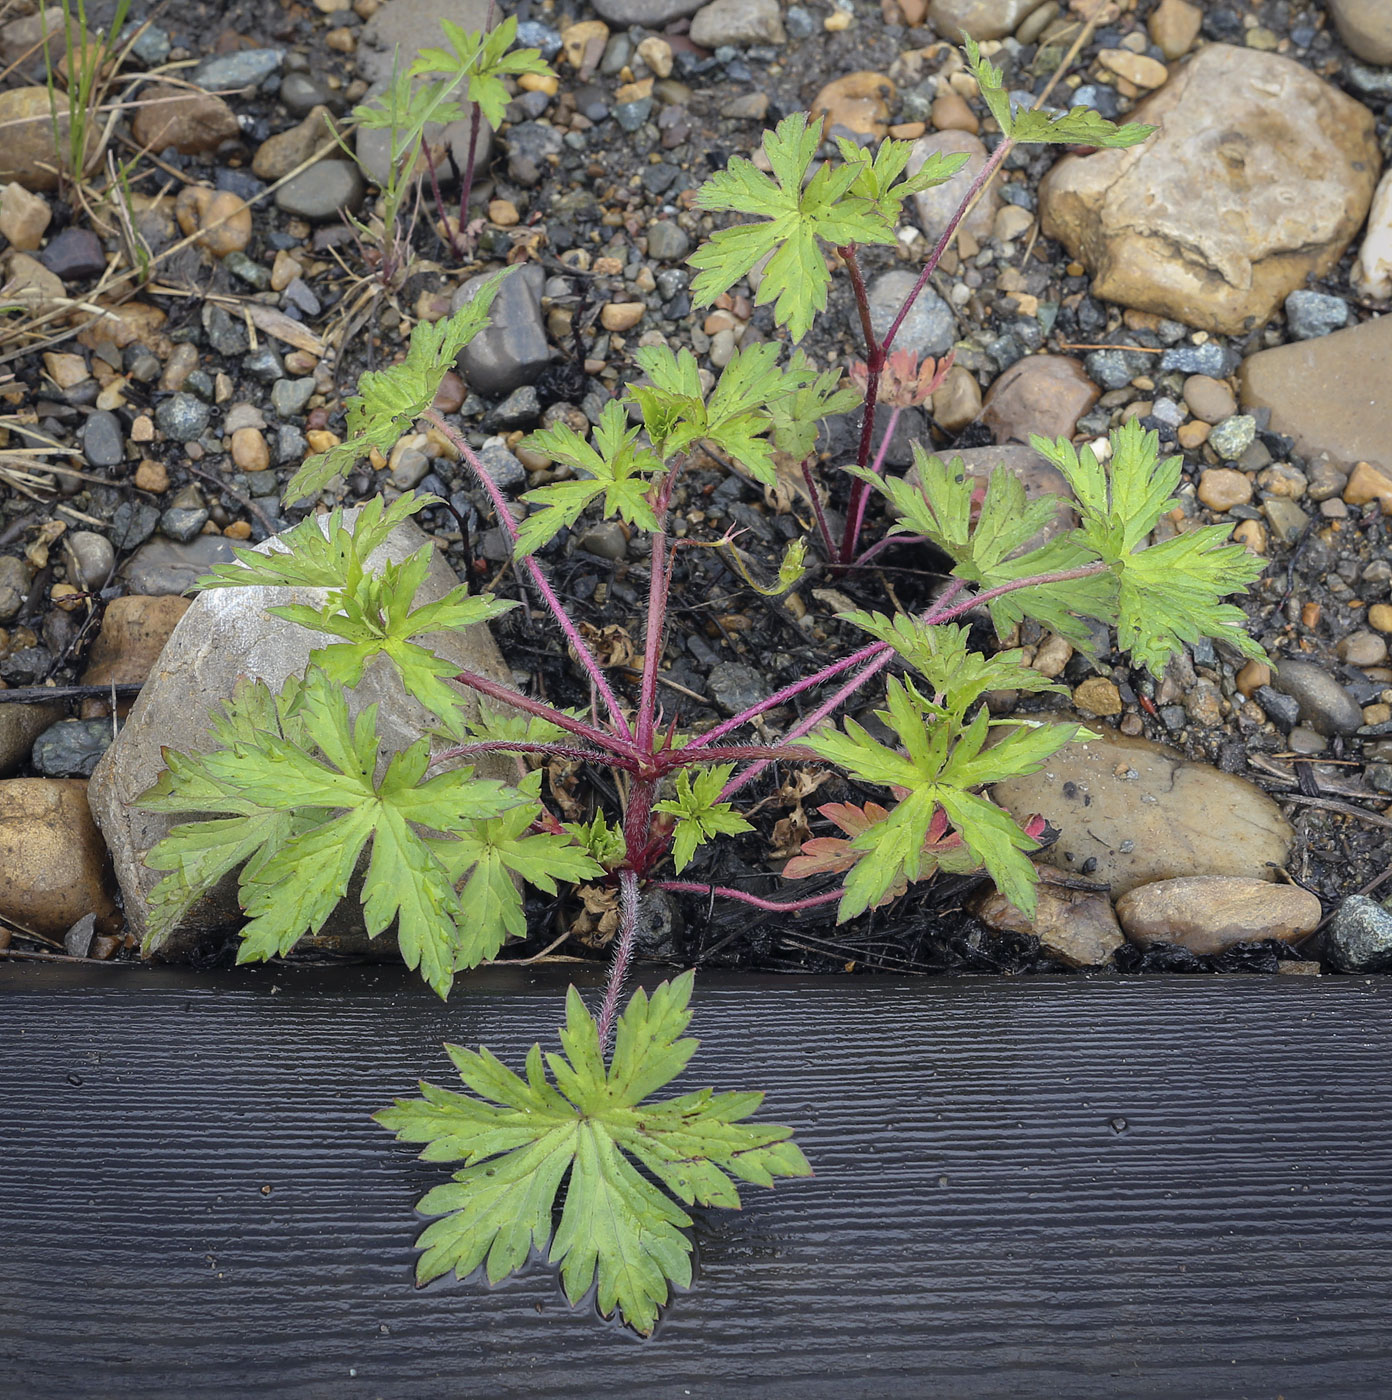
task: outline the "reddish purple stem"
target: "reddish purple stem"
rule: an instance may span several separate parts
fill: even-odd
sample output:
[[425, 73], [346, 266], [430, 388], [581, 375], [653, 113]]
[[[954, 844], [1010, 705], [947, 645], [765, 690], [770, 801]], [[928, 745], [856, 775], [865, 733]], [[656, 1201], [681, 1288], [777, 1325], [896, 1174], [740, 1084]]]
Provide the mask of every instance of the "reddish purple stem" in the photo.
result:
[[726, 886], [712, 885], [689, 881], [663, 879], [653, 882], [657, 887], [673, 892], [712, 895], [730, 899], [772, 912], [792, 912], [824, 906], [839, 901], [845, 892], [839, 889], [820, 895], [798, 900], [776, 900], [763, 898]]

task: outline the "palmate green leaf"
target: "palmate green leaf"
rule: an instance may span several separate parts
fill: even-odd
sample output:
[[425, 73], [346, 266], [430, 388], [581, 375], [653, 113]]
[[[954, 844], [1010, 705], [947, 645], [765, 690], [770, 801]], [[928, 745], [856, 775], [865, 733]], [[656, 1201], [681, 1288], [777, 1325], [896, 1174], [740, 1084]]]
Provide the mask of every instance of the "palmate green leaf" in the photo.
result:
[[610, 825], [601, 811], [597, 811], [589, 823], [564, 823], [565, 829], [604, 870], [612, 870], [622, 862], [626, 853], [626, 844], [621, 824]]
[[468, 876], [460, 901], [469, 912], [468, 925], [459, 949], [467, 967], [494, 957], [508, 938], [526, 936], [525, 908], [517, 880], [518, 876], [550, 895], [556, 893], [559, 882], [576, 883], [602, 875], [604, 870], [587, 849], [570, 834], [530, 830], [544, 812], [537, 798], [542, 775], [535, 771], [518, 784], [523, 804], [492, 819], [477, 821], [450, 838], [430, 841], [430, 848], [456, 886]]
[[516, 76], [526, 73], [549, 75], [552, 70], [541, 58], [539, 49], [525, 49], [509, 52], [516, 36], [518, 22], [516, 16], [510, 16], [486, 34], [476, 30], [467, 30], [447, 19], [441, 21], [442, 29], [450, 48], [426, 48], [421, 50], [410, 71], [413, 76], [441, 77], [452, 89], [456, 83], [464, 83], [463, 101], [478, 104], [485, 120], [495, 129], [502, 124], [510, 95], [503, 81], [504, 76]]
[[[150, 893], [142, 952], [147, 955], [158, 949], [192, 906], [212, 890], [223, 877], [245, 864], [255, 871], [287, 841], [297, 826], [296, 814], [270, 809], [240, 792], [235, 782], [210, 769], [203, 754], [180, 754], [167, 748], [161, 750], [166, 766], [154, 785], [134, 800], [137, 807], [152, 812], [221, 814], [221, 818], [178, 825], [145, 858], [149, 868], [167, 872]], [[289, 682], [278, 698], [262, 683], [242, 678], [213, 721], [213, 742], [234, 751], [246, 744], [255, 744], [258, 733], [273, 733], [301, 741], [304, 729], [292, 713], [299, 686]], [[301, 813], [299, 821], [315, 822], [315, 812]]]
[[803, 182], [820, 142], [820, 125], [808, 123], [807, 113], [797, 113], [784, 118], [774, 131], [765, 131], [762, 143], [773, 173], [773, 179], [739, 156], [697, 190], [697, 206], [711, 212], [727, 211], [754, 216], [763, 221], [719, 230], [687, 260], [699, 272], [690, 289], [697, 304], [708, 304], [750, 272], [763, 257], [770, 256], [754, 300], [759, 306], [773, 301], [775, 322], [787, 326], [793, 341], [802, 340], [818, 313], [825, 310], [830, 279], [821, 247], [857, 243], [893, 244], [894, 226], [871, 201], [848, 193], [861, 174], [863, 164], [822, 164], [804, 188]]
[[1120, 647], [1159, 678], [1171, 657], [1184, 646], [1206, 637], [1225, 642], [1244, 655], [1259, 661], [1267, 659], [1263, 648], [1248, 634], [1248, 619], [1237, 605], [1218, 601], [1226, 595], [1244, 590], [1262, 574], [1265, 563], [1241, 546], [1226, 543], [1228, 526], [1213, 526], [1187, 532], [1120, 560], [1118, 640]]
[[1014, 725], [1002, 741], [985, 748], [992, 723], [984, 706], [966, 725], [920, 694], [911, 681], [889, 680], [886, 710], [875, 713], [894, 731], [904, 748], [900, 752], [878, 741], [853, 720], [846, 719], [843, 732], [829, 726], [815, 732], [802, 742], [857, 780], [904, 790], [907, 794], [885, 819], [852, 838], [851, 849], [864, 853], [848, 875], [837, 918], [843, 921], [875, 905], [894, 885], [918, 879], [923, 850], [937, 807], [941, 807], [958, 831], [967, 849], [1017, 907], [1028, 914], [1034, 912], [1034, 869], [1024, 853], [1036, 844], [1009, 817], [972, 790], [1010, 777], [1031, 773], [1082, 731], [1075, 725]]
[[605, 518], [617, 516], [644, 531], [656, 531], [659, 525], [648, 497], [655, 477], [665, 469], [655, 454], [637, 445], [638, 428], [628, 428], [626, 416], [617, 400], [606, 403], [590, 444], [563, 422], [528, 436], [525, 446], [572, 466], [584, 474], [580, 479], [556, 483], [524, 493], [523, 499], [543, 508], [528, 515], [519, 528], [516, 550], [520, 557], [532, 554], [566, 526], [572, 525], [591, 502], [603, 495]]
[[457, 737], [463, 733], [465, 696], [448, 683], [458, 672], [458, 666], [413, 639], [445, 630], [457, 630], [492, 620], [517, 605], [489, 594], [470, 596], [466, 585], [458, 585], [442, 598], [418, 608], [410, 606], [430, 570], [434, 549], [429, 543], [400, 563], [386, 562], [379, 573], [362, 575], [355, 590], [333, 590], [320, 608], [298, 603], [267, 608], [268, 613], [341, 640], [311, 653], [311, 661], [345, 689], [357, 687], [367, 663], [380, 654], [389, 660], [409, 693], [441, 720], [446, 731]]
[[859, 174], [850, 189], [852, 195], [868, 200], [891, 226], [897, 226], [903, 201], [914, 194], [947, 182], [961, 170], [969, 157], [964, 153], [932, 153], [915, 174], [899, 179], [913, 152], [914, 142], [888, 138], [882, 141], [874, 157], [846, 137], [837, 137], [837, 143], [846, 165], [859, 165]]
[[1093, 110], [1079, 106], [1064, 114], [1012, 108], [1003, 84], [1003, 72], [982, 56], [976, 43], [970, 36], [964, 36], [968, 67], [978, 84], [982, 96], [1004, 135], [1018, 143], [1052, 143], [1109, 148], [1124, 148], [1136, 145], [1148, 138], [1157, 128], [1139, 123], [1130, 123], [1120, 126], [1105, 120]]
[[420, 510], [439, 503], [436, 496], [407, 492], [389, 505], [378, 495], [363, 505], [351, 530], [345, 527], [343, 507], [336, 507], [327, 517], [311, 515], [274, 538], [267, 548], [233, 548], [236, 563], [219, 565], [197, 581], [201, 590], [253, 586], [299, 586], [355, 590], [367, 571], [367, 559], [384, 544], [395, 528]]
[[838, 620], [858, 627], [888, 644], [930, 683], [943, 713], [958, 721], [987, 691], [1002, 690], [1066, 692], [1066, 687], [1051, 682], [1046, 676], [1022, 663], [1019, 648], [987, 656], [969, 646], [969, 629], [955, 624], [928, 625], [904, 613], [891, 617], [878, 613], [853, 612], [840, 614]]
[[735, 812], [731, 804], [717, 800], [736, 765], [731, 763], [681, 771], [675, 780], [675, 797], [654, 803], [654, 811], [674, 816], [677, 820], [673, 833], [673, 855], [676, 872], [680, 874], [690, 862], [698, 848], [719, 835], [733, 835], [752, 830], [751, 824]]
[[[737, 1179], [770, 1187], [776, 1177], [810, 1176], [811, 1170], [786, 1126], [747, 1123], [763, 1095], [703, 1090], [653, 1104], [644, 1101], [683, 1071], [698, 1043], [682, 1036], [690, 1021], [691, 973], [646, 993], [637, 991], [619, 1018], [611, 1062], [605, 1066], [596, 1025], [573, 986], [568, 994], [562, 1056], [531, 1047], [523, 1080], [484, 1049], [446, 1048], [469, 1094], [459, 1094], [421, 1083], [422, 1099], [400, 1100], [374, 1117], [401, 1141], [423, 1145], [422, 1159], [462, 1161], [451, 1182], [431, 1189], [418, 1205], [423, 1214], [440, 1216], [420, 1234], [417, 1279], [422, 1283], [453, 1270], [461, 1279], [482, 1266], [492, 1284], [522, 1268], [534, 1248], [559, 1266], [567, 1297], [575, 1304], [596, 1284], [600, 1312], [618, 1315], [639, 1333], [650, 1334], [672, 1286], [687, 1287], [691, 1277], [690, 1217], [677, 1203], [738, 1207]], [[553, 1204], [563, 1182], [567, 1183], [559, 1224], [552, 1235]], [[666, 1192], [637, 1168], [651, 1172]]]
[[311, 666], [304, 681], [272, 708], [264, 688], [241, 691], [216, 735], [227, 746], [198, 757], [169, 755], [170, 773], [141, 802], [159, 811], [227, 812], [244, 823], [239, 830], [220, 824], [210, 840], [198, 824], [175, 828], [147, 858], [153, 868], [171, 871], [171, 902], [202, 882], [196, 893], [251, 853], [240, 874], [240, 897], [249, 920], [243, 931], [240, 962], [287, 953], [306, 932], [317, 932], [346, 893], [368, 842], [373, 849], [363, 888], [364, 913], [369, 936], [375, 937], [395, 920], [402, 955], [443, 997], [469, 940], [470, 923], [445, 867], [417, 826], [436, 833], [462, 830], [529, 803], [526, 796], [462, 768], [423, 780], [430, 760], [425, 738], [392, 757], [380, 782], [374, 778], [380, 760], [374, 704], [350, 724], [345, 693], [321, 668]]
[[288, 505], [313, 495], [350, 470], [375, 447], [384, 456], [430, 407], [446, 373], [452, 369], [461, 350], [488, 324], [493, 301], [508, 268], [490, 278], [452, 315], [437, 322], [420, 321], [414, 328], [406, 358], [384, 370], [364, 372], [359, 381], [357, 394], [347, 401], [346, 437], [340, 444], [306, 458], [285, 489], [283, 498]]
[[773, 485], [777, 476], [770, 433], [784, 450], [793, 450], [808, 435], [815, 442], [816, 417], [842, 410], [849, 401], [835, 387], [839, 372], [818, 373], [803, 354], [796, 350], [785, 368], [778, 365], [780, 346], [765, 342], [738, 349], [724, 368], [709, 400], [705, 402], [694, 356], [685, 348], [677, 355], [665, 346], [641, 347], [634, 358], [650, 382], [631, 386], [628, 397], [638, 405], [654, 449], [666, 461], [701, 441], [714, 445], [762, 484]]
[[1111, 434], [1111, 455], [1105, 467], [1088, 446], [1077, 452], [1066, 440], [1032, 439], [1032, 444], [1061, 470], [1077, 498], [1081, 522], [1075, 538], [1111, 566], [1108, 582], [1115, 588], [1119, 643], [1138, 662], [1158, 676], [1181, 645], [1206, 637], [1224, 641], [1249, 657], [1262, 660], [1264, 652], [1247, 633], [1247, 621], [1239, 608], [1220, 599], [1244, 589], [1262, 573], [1263, 564], [1240, 546], [1226, 544], [1226, 527], [1204, 527], [1142, 549], [1161, 515], [1176, 504], [1174, 493], [1183, 467], [1178, 455], [1160, 460], [1158, 436], [1132, 420]]

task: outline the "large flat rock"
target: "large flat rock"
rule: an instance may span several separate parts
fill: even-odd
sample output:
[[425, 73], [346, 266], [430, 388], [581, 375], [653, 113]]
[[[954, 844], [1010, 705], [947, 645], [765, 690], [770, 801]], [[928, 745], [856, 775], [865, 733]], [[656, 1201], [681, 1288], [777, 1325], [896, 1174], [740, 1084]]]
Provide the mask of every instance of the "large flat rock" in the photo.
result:
[[1381, 167], [1372, 112], [1291, 59], [1253, 49], [1210, 43], [1134, 111], [1131, 119], [1161, 127], [1148, 141], [1136, 147], [1062, 158], [1040, 185], [1041, 228], [1089, 267], [1096, 296], [1216, 332], [1236, 335], [1269, 320], [1290, 292], [1332, 269], [1366, 216]]

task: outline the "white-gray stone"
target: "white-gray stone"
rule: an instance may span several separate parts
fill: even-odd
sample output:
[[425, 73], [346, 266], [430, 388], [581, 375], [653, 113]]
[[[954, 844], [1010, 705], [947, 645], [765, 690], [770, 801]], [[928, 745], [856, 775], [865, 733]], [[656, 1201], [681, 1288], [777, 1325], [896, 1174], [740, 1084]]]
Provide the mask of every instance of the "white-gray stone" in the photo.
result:
[[[299, 603], [321, 608], [327, 595], [322, 589], [249, 587], [209, 591], [198, 597], [175, 628], [119, 736], [93, 773], [88, 795], [95, 820], [110, 848], [130, 930], [139, 936], [146, 928], [149, 894], [162, 876], [144, 865], [144, 857], [182, 818], [141, 810], [131, 805], [163, 772], [162, 746], [186, 753], [211, 750], [210, 724], [214, 708], [231, 695], [240, 676], [258, 679], [277, 690], [289, 676], [302, 674], [312, 651], [325, 644], [325, 637], [268, 614], [268, 607]], [[379, 705], [377, 731], [385, 757], [402, 750], [433, 728], [431, 715], [405, 692], [389, 662], [378, 656], [348, 698], [353, 716], [373, 702]], [[235, 878], [229, 878], [188, 914], [162, 950], [162, 956], [188, 952], [207, 934], [228, 932], [240, 924]], [[510, 684], [510, 673], [486, 628], [480, 625], [463, 631], [430, 634], [419, 640], [456, 665]], [[331, 949], [388, 951], [395, 945], [388, 934], [368, 943], [359, 911], [351, 896], [309, 945]], [[428, 541], [418, 527], [408, 522], [399, 527], [369, 561], [373, 568], [402, 561]], [[459, 582], [438, 553], [416, 600], [417, 606], [438, 600]], [[512, 765], [494, 760], [474, 765], [483, 776], [510, 777]], [[256, 547], [265, 553], [280, 547], [274, 538]], [[354, 509], [343, 516], [350, 529], [360, 513]]]

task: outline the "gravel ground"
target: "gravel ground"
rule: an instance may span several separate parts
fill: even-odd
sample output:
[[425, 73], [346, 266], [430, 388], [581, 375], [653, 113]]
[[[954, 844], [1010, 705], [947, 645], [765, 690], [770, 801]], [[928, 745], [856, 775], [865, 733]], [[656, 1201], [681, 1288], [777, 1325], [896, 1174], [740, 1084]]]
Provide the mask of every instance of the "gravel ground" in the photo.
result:
[[[112, 736], [110, 685], [128, 703], [182, 607], [172, 601], [208, 564], [296, 519], [278, 493], [305, 454], [342, 429], [342, 403], [360, 371], [396, 356], [416, 319], [439, 317], [466, 278], [503, 261], [527, 263], [516, 330], [466, 365], [441, 396], [510, 495], [556, 478], [555, 466], [518, 448], [527, 429], [560, 418], [583, 428], [630, 378], [639, 344], [689, 346], [717, 373], [736, 347], [776, 333], [754, 287], [738, 286], [714, 308], [692, 309], [683, 258], [717, 224], [691, 207], [694, 189], [783, 115], [816, 104], [853, 136], [994, 140], [986, 110], [920, 0], [796, 5], [720, 0], [688, 20], [663, 0], [607, 0], [599, 9], [524, 4], [516, 12], [559, 73], [557, 90], [518, 91], [473, 194], [477, 256], [461, 263], [422, 203], [409, 276], [388, 288], [338, 208], [372, 216], [371, 189], [324, 139], [319, 106], [340, 117], [366, 93], [381, 35], [438, 43], [438, 17], [460, 13], [433, 0], [315, 0], [315, 5], [191, 5], [155, 12], [112, 89], [111, 155], [130, 163], [131, 220], [115, 215], [100, 165], [80, 195], [9, 159], [0, 214], [12, 311], [0, 335], [7, 454], [0, 456], [0, 686], [90, 687], [0, 706], [0, 779], [85, 779]], [[1283, 258], [1308, 257], [1268, 309], [1215, 328], [1217, 296], [1165, 311], [1164, 249], [1148, 244], [1131, 285], [1106, 267], [1105, 238], [1069, 225], [1057, 150], [1018, 150], [944, 262], [911, 332], [920, 354], [956, 353], [954, 377], [930, 418], [906, 413], [887, 459], [902, 468], [912, 438], [945, 450], [981, 449], [1041, 430], [1089, 441], [1134, 415], [1184, 457], [1185, 481], [1166, 533], [1220, 520], [1270, 565], [1245, 605], [1254, 635], [1282, 664], [1274, 674], [1198, 644], [1157, 684], [1105, 650], [1095, 664], [1029, 628], [1016, 639], [1101, 728], [1156, 741], [1268, 792], [1295, 830], [1284, 873], [1320, 899], [1324, 915], [1392, 871], [1392, 551], [1392, 410], [1385, 395], [1392, 344], [1386, 335], [1339, 361], [1339, 335], [1377, 334], [1388, 296], [1375, 267], [1377, 221], [1392, 227], [1388, 190], [1363, 230], [1377, 164], [1392, 155], [1392, 59], [1361, 33], [1354, 54], [1320, 5], [1208, 6], [1185, 44], [1183, 7], [1140, 0], [1104, 7], [1017, 4], [1014, 32], [988, 42], [1012, 90], [1032, 99], [1051, 84], [1117, 119], [1205, 62], [1294, 61], [1319, 85], [1291, 98], [1290, 131], [1239, 131], [1254, 176], [1226, 258], [1250, 259], [1254, 286]], [[706, 725], [807, 672], [857, 635], [834, 617], [847, 605], [912, 607], [941, 581], [942, 560], [902, 547], [845, 576], [815, 575], [786, 602], [754, 600], [713, 551], [682, 551], [664, 681], [684, 724]], [[963, 909], [971, 882], [943, 882], [847, 927], [709, 910], [698, 900], [653, 911], [648, 953], [786, 969], [1017, 970], [1058, 965], [1031, 932], [991, 932]], [[421, 518], [459, 575], [515, 596], [516, 585], [484, 498], [434, 437], [419, 433], [352, 477], [331, 500], [420, 486], [453, 502]], [[642, 626], [645, 543], [612, 524], [582, 522], [546, 554], [557, 587], [624, 685]], [[794, 483], [767, 493], [712, 459], [696, 465], [676, 506], [676, 532], [712, 539], [735, 525], [756, 565], [767, 568], [812, 522]], [[1265, 156], [1317, 182], [1297, 148], [1328, 100], [1360, 103], [1368, 149], [1350, 154], [1338, 189], [1312, 183], [1289, 249], [1261, 247]], [[777, 889], [774, 869], [818, 804], [856, 795], [834, 777], [811, 794], [787, 774], [767, 786], [759, 831], [714, 855], [697, 876]], [[519, 682], [562, 703], [584, 703], [582, 677], [526, 607], [494, 629]], [[1273, 968], [1302, 954], [1256, 935], [1219, 954], [1129, 942], [1114, 959], [1120, 967]], [[114, 914], [71, 935], [36, 932], [19, 891], [3, 909], [18, 948], [116, 956], [125, 946]], [[931, 247], [933, 211], [921, 208], [897, 248], [866, 250], [867, 275], [883, 300]], [[822, 366], [856, 359], [858, 319], [844, 278], [804, 348]], [[604, 774], [553, 772], [552, 792], [576, 816], [609, 791]], [[1303, 345], [1329, 353], [1292, 389], [1259, 353]], [[830, 468], [848, 458], [855, 422], [829, 425], [823, 463], [835, 507], [846, 497]], [[1179, 170], [1154, 186], [1181, 229], [1195, 194]], [[528, 953], [552, 942], [575, 909], [538, 905]], [[165, 120], [149, 93], [170, 80], [208, 88]], [[0, 26], [0, 54], [15, 62], [35, 21], [16, 12]], [[1182, 105], [1216, 127], [1229, 118], [1195, 81]], [[1320, 195], [1355, 211], [1343, 227], [1320, 221]], [[137, 242], [156, 260], [142, 280]]]

